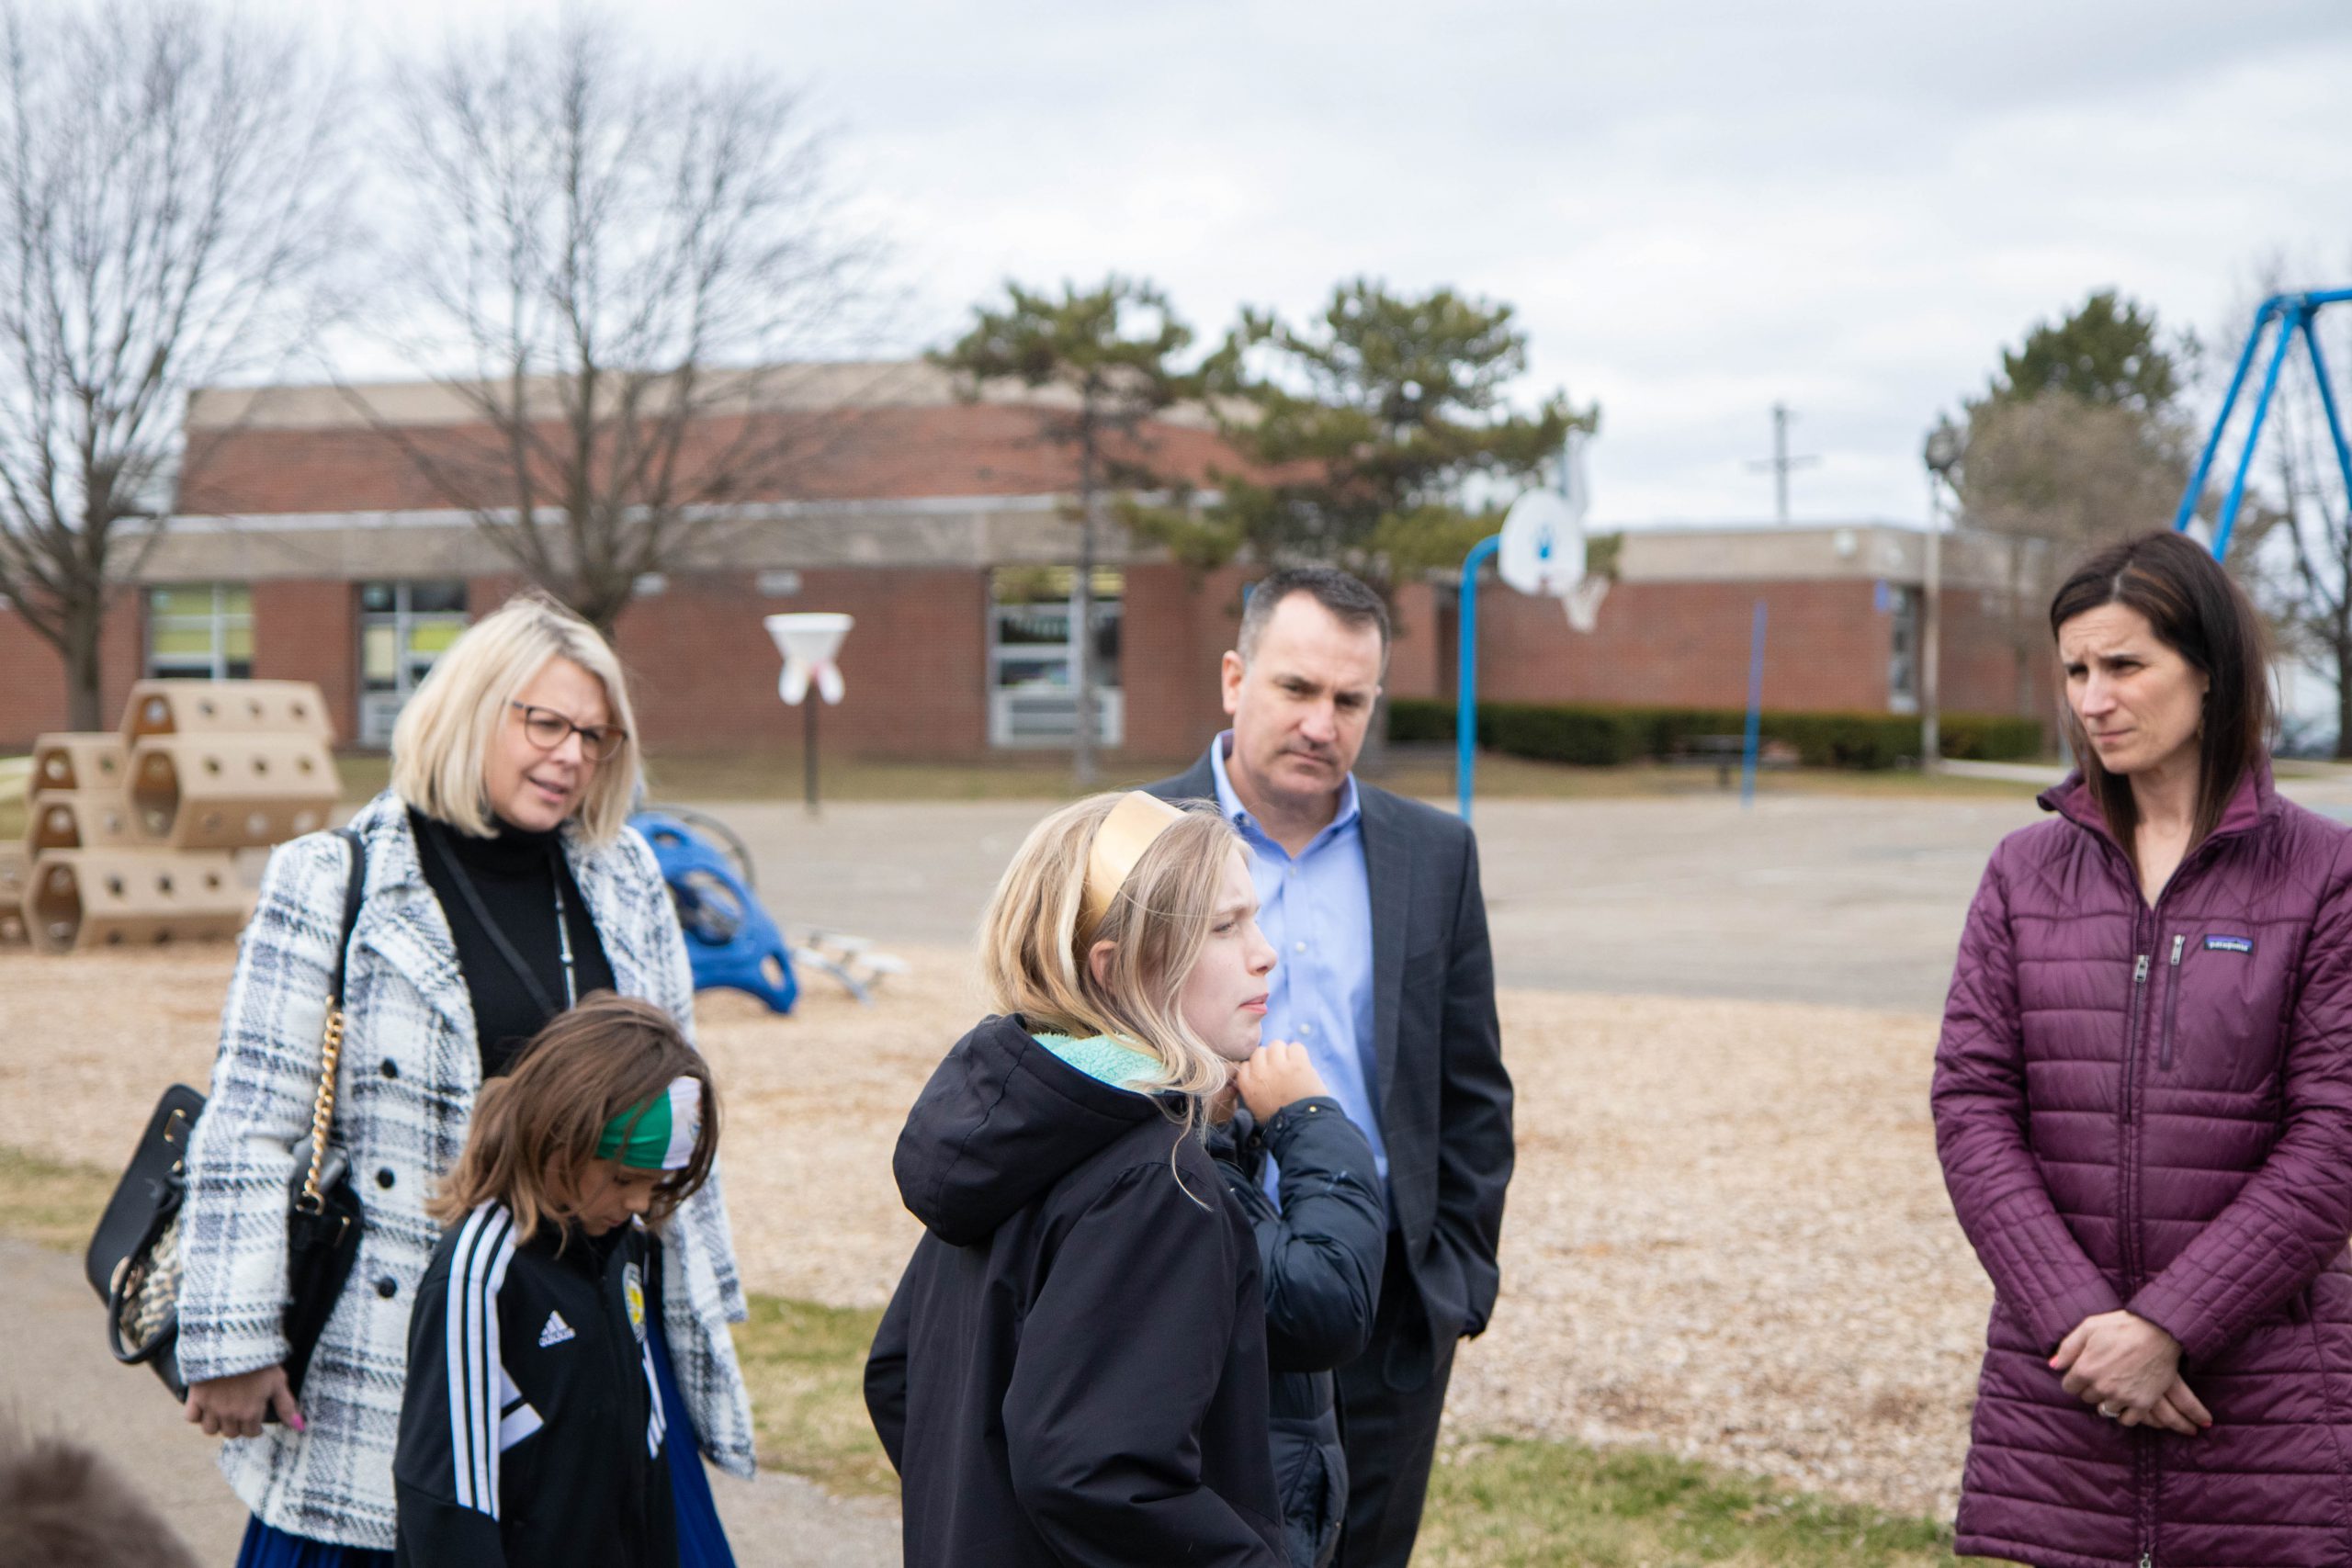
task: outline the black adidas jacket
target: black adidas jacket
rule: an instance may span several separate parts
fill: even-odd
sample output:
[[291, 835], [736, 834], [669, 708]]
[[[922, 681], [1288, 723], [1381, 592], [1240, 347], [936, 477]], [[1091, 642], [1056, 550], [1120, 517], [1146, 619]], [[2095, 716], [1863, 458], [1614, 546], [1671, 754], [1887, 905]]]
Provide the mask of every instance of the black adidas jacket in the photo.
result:
[[917, 1100], [893, 1160], [902, 1198], [927, 1227], [884, 1317], [866, 1371], [867, 1404], [884, 1447], [900, 1472], [907, 1568], [1028, 1568], [1182, 1563], [1198, 1568], [1282, 1568], [1283, 1534], [1269, 1450], [1266, 1343], [1257, 1244], [1201, 1144], [1170, 1121], [1157, 1100], [1094, 1080], [1039, 1046], [1018, 1018], [985, 1020], [952, 1051]]
[[395, 1459], [399, 1568], [642, 1568], [678, 1561], [662, 1410], [646, 1333], [648, 1285], [655, 1268], [650, 1239], [635, 1225], [597, 1238], [544, 1223], [529, 1243], [515, 1245], [512, 1213], [496, 1203], [481, 1206], [443, 1238], [420, 1286], [412, 1318], [406, 1388]]

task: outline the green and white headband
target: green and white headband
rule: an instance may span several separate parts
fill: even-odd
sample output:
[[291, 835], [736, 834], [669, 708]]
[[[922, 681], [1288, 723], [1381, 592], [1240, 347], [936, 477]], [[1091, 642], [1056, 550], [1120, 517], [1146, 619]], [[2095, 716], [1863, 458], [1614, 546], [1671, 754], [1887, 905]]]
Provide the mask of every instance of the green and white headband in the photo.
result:
[[662, 1096], [618, 1113], [607, 1124], [595, 1151], [596, 1158], [614, 1159], [626, 1167], [641, 1170], [676, 1171], [685, 1168], [692, 1159], [701, 1129], [702, 1083], [693, 1077], [680, 1077], [670, 1083]]

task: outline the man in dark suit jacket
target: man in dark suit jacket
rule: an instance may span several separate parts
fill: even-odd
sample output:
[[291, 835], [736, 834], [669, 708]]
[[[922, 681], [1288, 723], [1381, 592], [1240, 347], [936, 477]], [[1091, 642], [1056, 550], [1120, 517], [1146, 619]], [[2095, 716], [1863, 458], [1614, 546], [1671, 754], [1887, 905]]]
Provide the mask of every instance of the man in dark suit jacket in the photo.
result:
[[1339, 1371], [1340, 1403], [1351, 1490], [1340, 1568], [1385, 1568], [1408, 1562], [1418, 1529], [1456, 1342], [1484, 1330], [1497, 1296], [1498, 1229], [1513, 1157], [1510, 1083], [1500, 1058], [1492, 966], [1474, 835], [1458, 818], [1356, 781], [1351, 773], [1373, 715], [1387, 656], [1388, 621], [1382, 599], [1351, 576], [1327, 568], [1279, 570], [1255, 586], [1222, 671], [1224, 707], [1233, 722], [1192, 770], [1147, 787], [1163, 798], [1213, 800], [1251, 846], [1262, 927], [1279, 953], [1263, 1038], [1304, 1043], [1329, 1089], [1370, 1137], [1385, 1186], [1389, 1247], [1373, 1341], [1363, 1356]]

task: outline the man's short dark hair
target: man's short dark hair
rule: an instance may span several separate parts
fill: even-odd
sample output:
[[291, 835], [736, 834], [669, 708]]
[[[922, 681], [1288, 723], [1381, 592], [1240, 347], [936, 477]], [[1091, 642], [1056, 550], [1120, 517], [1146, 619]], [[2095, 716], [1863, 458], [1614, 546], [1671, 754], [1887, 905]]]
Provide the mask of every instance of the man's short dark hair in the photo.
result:
[[1391, 634], [1388, 608], [1381, 595], [1355, 576], [1326, 565], [1281, 568], [1257, 582], [1248, 594], [1237, 639], [1237, 649], [1247, 664], [1266, 626], [1282, 602], [1296, 594], [1307, 594], [1344, 626], [1355, 630], [1373, 626], [1379, 631], [1383, 668], [1386, 663]]

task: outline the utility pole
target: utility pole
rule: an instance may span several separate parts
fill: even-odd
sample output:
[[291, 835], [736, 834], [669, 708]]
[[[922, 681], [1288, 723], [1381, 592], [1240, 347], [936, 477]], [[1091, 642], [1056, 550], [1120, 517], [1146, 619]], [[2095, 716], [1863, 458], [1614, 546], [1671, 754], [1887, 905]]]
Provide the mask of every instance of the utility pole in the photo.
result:
[[1940, 766], [1940, 713], [1939, 651], [1941, 610], [1940, 545], [1944, 488], [1951, 483], [1965, 452], [1965, 434], [1948, 419], [1940, 418], [1923, 446], [1923, 461], [1928, 472], [1928, 526], [1925, 543], [1924, 591], [1921, 615], [1920, 713], [1922, 724], [1921, 771], [1934, 773]]
[[1788, 405], [1777, 402], [1771, 407], [1774, 433], [1774, 454], [1770, 459], [1751, 460], [1747, 466], [1753, 471], [1771, 470], [1775, 476], [1776, 522], [1784, 526], [1791, 521], [1788, 475], [1792, 468], [1820, 463], [1820, 457], [1813, 455], [1792, 457], [1789, 452], [1788, 428], [1794, 416]]

